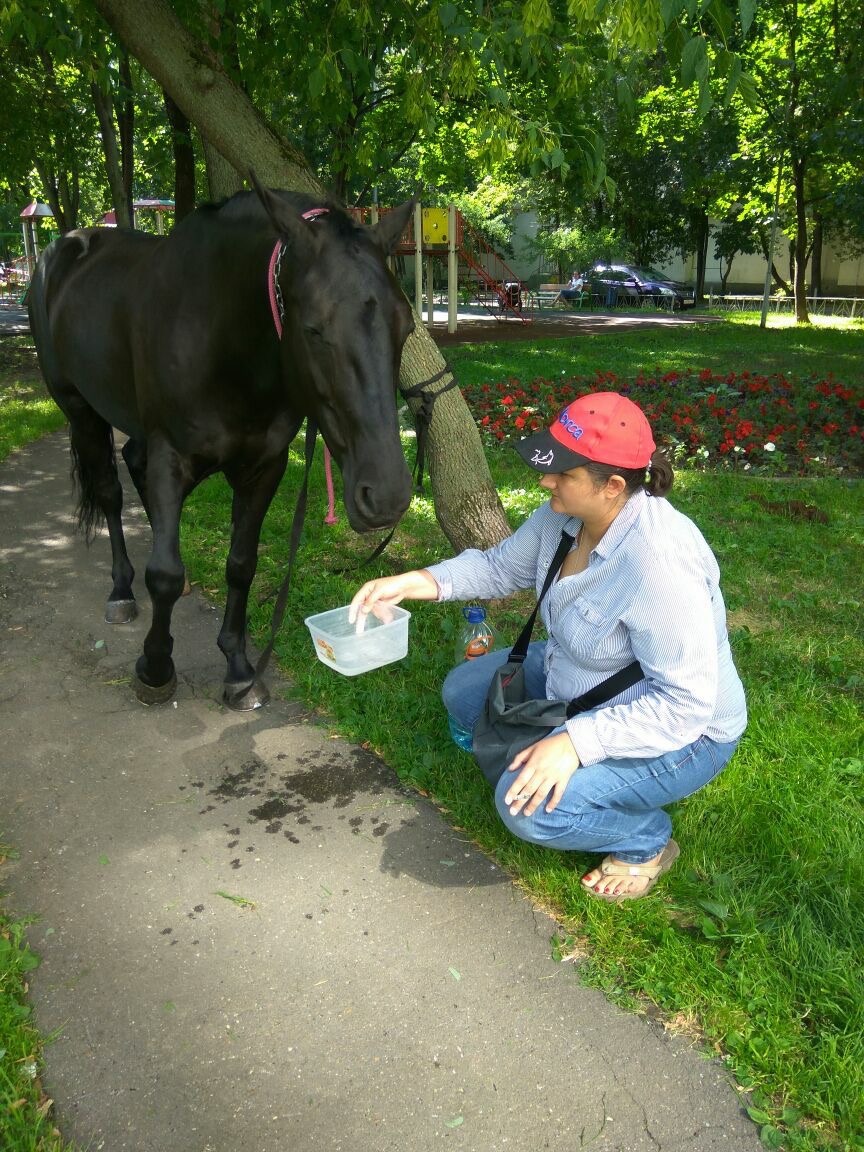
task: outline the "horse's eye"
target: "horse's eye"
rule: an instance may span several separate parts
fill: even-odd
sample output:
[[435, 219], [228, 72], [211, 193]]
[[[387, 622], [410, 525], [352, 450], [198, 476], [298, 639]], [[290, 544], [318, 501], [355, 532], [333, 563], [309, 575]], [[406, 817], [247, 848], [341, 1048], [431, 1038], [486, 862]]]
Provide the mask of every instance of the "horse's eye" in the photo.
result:
[[321, 330], [313, 326], [304, 326], [304, 334], [306, 338], [314, 342], [319, 342], [323, 340], [323, 334]]

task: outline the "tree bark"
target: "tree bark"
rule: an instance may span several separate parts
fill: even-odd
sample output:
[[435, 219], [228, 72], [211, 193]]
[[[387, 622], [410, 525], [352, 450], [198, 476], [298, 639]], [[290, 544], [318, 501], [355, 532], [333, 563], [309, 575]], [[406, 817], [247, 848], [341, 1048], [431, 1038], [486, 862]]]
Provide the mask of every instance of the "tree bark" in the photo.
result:
[[120, 88], [118, 98], [116, 115], [120, 148], [120, 157], [123, 187], [129, 213], [134, 226], [133, 186], [134, 164], [134, 116], [135, 110], [132, 78], [129, 54], [125, 49], [121, 49], [119, 56], [119, 72]]
[[[238, 85], [232, 81], [208, 47], [190, 35], [164, 0], [139, 0], [133, 5], [124, 0], [94, 0], [95, 6], [111, 26], [120, 42], [141, 62], [207, 140], [236, 170], [246, 174], [252, 167], [261, 181], [272, 186], [322, 195], [326, 192], [299, 152], [266, 123]], [[451, 389], [435, 402], [430, 432], [429, 459], [436, 513], [441, 528], [455, 548], [489, 546], [510, 534], [509, 524], [492, 482], [475, 423], [458, 389]], [[421, 320], [415, 316], [415, 332], [405, 344], [399, 382], [404, 390], [443, 371], [445, 363]], [[446, 376], [429, 388], [436, 393], [448, 382]], [[411, 401], [408, 405], [415, 414], [420, 401]]]
[[174, 217], [176, 222], [193, 211], [195, 204], [195, 161], [190, 122], [167, 93], [163, 91], [163, 100], [172, 135], [172, 143], [175, 169], [174, 190]]
[[65, 212], [60, 200], [59, 191], [52, 167], [49, 163], [38, 157], [35, 160], [34, 165], [39, 175], [45, 196], [51, 209], [52, 215], [60, 232], [65, 233], [70, 227], [66, 219]]
[[244, 185], [242, 176], [218, 151], [206, 138], [201, 137], [208, 185], [208, 194], [211, 202], [219, 202], [242, 190]]
[[795, 259], [794, 282], [795, 308], [796, 322], [800, 324], [810, 323], [806, 293], [806, 279], [808, 228], [805, 195], [805, 162], [799, 157], [793, 157], [792, 163], [796, 213]]
[[709, 238], [709, 218], [704, 209], [700, 209], [696, 229], [696, 245], [697, 261], [694, 305], [701, 306], [704, 302], [704, 290]]
[[822, 262], [823, 240], [823, 222], [821, 216], [814, 214], [811, 260], [811, 296], [818, 297], [822, 295]]
[[113, 103], [109, 94], [103, 91], [95, 81], [91, 86], [91, 90], [101, 135], [107, 175], [117, 227], [131, 229], [133, 225], [131, 217], [130, 205], [125, 192], [116, 132], [113, 116]]

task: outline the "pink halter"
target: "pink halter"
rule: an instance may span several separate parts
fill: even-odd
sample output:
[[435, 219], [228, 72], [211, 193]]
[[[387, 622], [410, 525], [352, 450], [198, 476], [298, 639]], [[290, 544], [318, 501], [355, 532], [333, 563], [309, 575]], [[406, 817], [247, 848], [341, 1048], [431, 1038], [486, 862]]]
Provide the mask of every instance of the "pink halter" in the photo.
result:
[[[278, 270], [284, 250], [284, 246], [281, 240], [277, 240], [269, 261], [268, 274], [268, 292], [275, 329], [280, 340], [283, 333], [283, 326], [279, 300], [277, 299], [278, 279]], [[324, 523], [333, 524], [338, 521], [334, 509], [335, 504], [331, 464], [331, 454], [325, 442], [324, 451], [325, 474], [328, 497], [328, 510]], [[311, 209], [302, 214], [302, 219], [312, 221], [330, 212], [328, 208], [321, 207]]]

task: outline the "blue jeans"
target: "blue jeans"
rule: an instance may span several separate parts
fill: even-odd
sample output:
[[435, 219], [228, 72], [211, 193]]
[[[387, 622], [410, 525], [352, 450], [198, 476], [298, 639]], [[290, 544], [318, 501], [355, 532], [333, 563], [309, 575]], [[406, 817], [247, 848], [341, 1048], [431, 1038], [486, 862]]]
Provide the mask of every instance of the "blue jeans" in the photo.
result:
[[[516, 775], [505, 770], [496, 788], [495, 801], [501, 820], [518, 838], [555, 849], [610, 854], [627, 863], [641, 864], [659, 854], [671, 836], [672, 823], [663, 807], [692, 794], [719, 774], [734, 754], [738, 741], [720, 744], [703, 735], [686, 747], [651, 758], [610, 759], [580, 768], [573, 774], [557, 807], [549, 814], [542, 803], [532, 816], [512, 816], [503, 798]], [[510, 656], [507, 649], [460, 664], [449, 673], [442, 688], [442, 698], [449, 713], [463, 728], [472, 729], [482, 710], [492, 675]], [[524, 666], [527, 695], [531, 698], [545, 698], [545, 676], [543, 670], [544, 641], [530, 644]]]

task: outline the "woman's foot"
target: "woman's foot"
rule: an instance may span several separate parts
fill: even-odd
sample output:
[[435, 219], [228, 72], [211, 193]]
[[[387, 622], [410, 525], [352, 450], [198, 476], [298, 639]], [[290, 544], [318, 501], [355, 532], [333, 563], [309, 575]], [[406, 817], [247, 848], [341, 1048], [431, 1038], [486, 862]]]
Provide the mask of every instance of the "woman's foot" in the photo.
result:
[[582, 877], [581, 882], [588, 895], [610, 902], [619, 902], [644, 896], [654, 887], [657, 879], [671, 868], [678, 856], [680, 849], [674, 839], [670, 839], [662, 852], [650, 860], [640, 864], [632, 864], [618, 860], [612, 856], [606, 856], [599, 866], [591, 870]]

